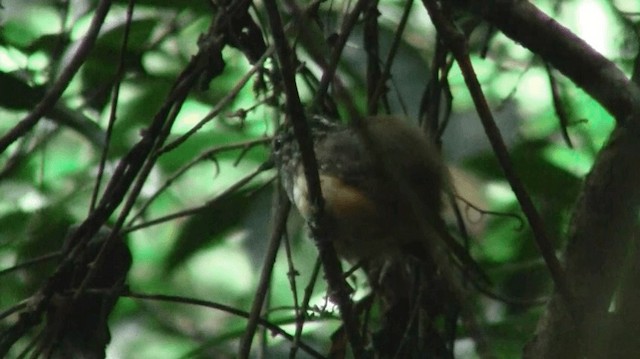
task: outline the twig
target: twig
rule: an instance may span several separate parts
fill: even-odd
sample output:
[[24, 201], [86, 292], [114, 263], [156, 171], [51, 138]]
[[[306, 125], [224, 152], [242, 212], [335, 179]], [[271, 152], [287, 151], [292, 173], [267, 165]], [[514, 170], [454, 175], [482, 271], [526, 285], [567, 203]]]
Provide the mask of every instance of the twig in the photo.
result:
[[58, 251], [47, 254], [34, 258], [28, 260], [17, 264], [11, 267], [1, 270], [0, 271], [0, 277], [20, 269], [44, 262], [46, 262], [58, 258], [62, 255], [62, 252]]
[[[0, 341], [0, 357], [4, 356], [9, 349], [22, 334], [40, 322], [43, 313], [54, 294], [64, 283], [66, 271], [73, 265], [73, 261], [85, 249], [88, 242], [98, 231], [121, 203], [146, 160], [164, 126], [165, 122], [174, 103], [184, 91], [190, 89], [198, 74], [198, 64], [203, 65], [200, 57], [195, 56], [178, 79], [167, 99], [157, 113], [148, 129], [142, 137], [120, 161], [117, 166], [111, 179], [107, 185], [103, 196], [96, 207], [69, 237], [70, 248], [68, 253], [63, 259], [55, 271], [42, 286], [29, 309], [22, 313], [17, 323], [13, 325], [8, 336], [4, 335]], [[104, 258], [108, 244], [112, 246], [117, 236], [117, 231], [114, 231], [106, 242], [91, 268], [85, 277], [82, 286], [85, 286], [95, 273], [95, 268], [99, 267]]]
[[[119, 234], [126, 219], [134, 205], [151, 170], [155, 164], [156, 157], [150, 154], [164, 142], [177, 115], [189, 92], [195, 83], [195, 74], [199, 74], [201, 70], [196, 67], [192, 73], [189, 74], [184, 78], [192, 80], [183, 82], [181, 86], [174, 89], [174, 100], [168, 103], [168, 113], [164, 114], [161, 118], [156, 118], [153, 124], [157, 125], [155, 131], [149, 130], [149, 142], [145, 153], [140, 153], [138, 172], [132, 175], [133, 188], [123, 190], [123, 196], [129, 193], [127, 198], [119, 215], [112, 227], [111, 233], [102, 246], [99, 252], [83, 279], [74, 297], [74, 301], [79, 298], [97, 273], [97, 269], [101, 267], [106, 259], [106, 255], [115, 244], [122, 239]], [[105, 193], [105, 197], [109, 196], [108, 187]], [[76, 249], [80, 247], [76, 245]]]
[[612, 114], [620, 124], [633, 129], [636, 134], [640, 133], [640, 122], [636, 114], [640, 113], [640, 89], [628, 80], [627, 76], [613, 63], [592, 48], [583, 40], [540, 10], [532, 2], [516, 0], [494, 0], [490, 1], [469, 1], [471, 11], [479, 14], [509, 37], [539, 55], [584, 90]]
[[560, 123], [560, 127], [562, 136], [565, 142], [569, 148], [573, 148], [572, 142], [568, 132], [569, 120], [569, 116], [562, 100], [558, 82], [552, 68], [551, 68], [547, 62], [544, 62], [545, 68], [547, 73], [552, 96], [553, 105], [557, 116]]
[[461, 196], [456, 194], [454, 198], [461, 201], [465, 204], [465, 209], [466, 217], [469, 221], [473, 221], [469, 218], [471, 209], [477, 212], [482, 216], [487, 215], [491, 215], [501, 217], [507, 217], [515, 220], [518, 224], [515, 230], [519, 231], [523, 229], [525, 224], [523, 219], [518, 215], [514, 213], [487, 210], [478, 206]]
[[369, 111], [371, 114], [371, 106], [377, 104], [378, 101], [385, 89], [385, 84], [390, 75], [395, 56], [396, 55], [402, 40], [402, 36], [406, 27], [413, 3], [413, 0], [408, 0], [405, 5], [405, 7], [388, 54], [381, 73], [377, 82], [370, 83], [369, 86], [374, 86], [374, 88], [370, 98]]
[[130, 0], [127, 7], [126, 18], [118, 65], [115, 76], [115, 83], [113, 88], [113, 92], [111, 100], [110, 112], [105, 139], [105, 144], [102, 150], [98, 171], [95, 182], [95, 186], [93, 191], [89, 208], [91, 212], [95, 207], [99, 192], [110, 145], [110, 141], [115, 123], [121, 83], [125, 70], [125, 57], [128, 44], [131, 25], [135, 1]]
[[569, 309], [573, 307], [574, 299], [567, 281], [566, 275], [557, 258], [552, 243], [546, 233], [543, 222], [525, 188], [513, 167], [505, 144], [496, 125], [468, 55], [468, 49], [464, 37], [442, 13], [434, 0], [422, 0], [436, 28], [448, 45], [460, 67], [468, 89], [471, 95], [488, 138], [499, 162], [513, 190], [532, 229], [535, 240], [548, 267], [557, 289], [567, 303]]
[[[28, 306], [28, 300], [25, 300], [1, 312], [0, 313], [0, 320], [4, 319], [10, 315], [19, 311]], [[5, 334], [6, 333], [1, 333], [0, 338], [4, 336]], [[1, 339], [0, 342], [2, 342]]]
[[[291, 246], [291, 238], [285, 231], [284, 242], [284, 246], [288, 268], [287, 272], [287, 276], [292, 294], [294, 310], [296, 317], [296, 335], [294, 338], [294, 342], [290, 350], [290, 357], [295, 356], [297, 341], [299, 338], [297, 335], [301, 320], [299, 318], [304, 317], [303, 310], [306, 310], [300, 306], [297, 283], [296, 279], [299, 274], [295, 267]], [[318, 259], [315, 260], [318, 266], [320, 265]]]
[[310, 300], [320, 271], [321, 266], [321, 262], [317, 259], [309, 281], [309, 282], [306, 288], [305, 288], [303, 300], [297, 313], [296, 318], [296, 330], [294, 336], [293, 346], [291, 347], [290, 354], [290, 358], [294, 358], [301, 338], [302, 332], [307, 315], [307, 311], [309, 307]]
[[251, 309], [248, 316], [248, 321], [245, 328], [245, 332], [241, 339], [239, 347], [238, 358], [243, 359], [249, 357], [251, 346], [264, 304], [265, 299], [270, 285], [274, 265], [282, 237], [286, 229], [287, 217], [291, 207], [290, 203], [286, 198], [282, 190], [277, 191], [279, 197], [277, 210], [273, 214], [273, 222], [275, 225], [272, 231], [262, 268], [258, 285], [254, 297]]
[[[300, 100], [295, 80], [295, 68], [291, 51], [286, 41], [279, 12], [275, 0], [266, 0], [265, 4], [278, 57], [286, 99], [286, 108], [300, 149], [305, 178], [309, 191], [309, 200], [312, 205], [311, 219], [309, 222], [314, 239], [317, 245], [331, 294], [338, 306], [355, 358], [363, 357], [364, 349], [353, 312], [353, 305], [350, 298], [348, 286], [342, 276], [342, 269], [331, 240], [327, 236], [326, 219], [324, 213], [324, 203], [321, 192], [317, 162], [313, 150], [313, 144], [308, 126], [305, 120], [305, 112]], [[334, 72], [324, 72], [323, 78], [327, 87], [330, 80], [328, 75]], [[362, 7], [365, 2], [361, 0], [357, 6]], [[360, 13], [354, 9], [354, 14]]]
[[[288, 35], [297, 29], [295, 42], [303, 46], [305, 50], [320, 68], [324, 72], [328, 71], [329, 67], [329, 63], [325, 60], [325, 57], [340, 59], [343, 48], [334, 49], [333, 40], [330, 46], [321, 34], [315, 20], [321, 1], [315, 0], [309, 3], [304, 9], [300, 9], [296, 1], [291, 0], [287, 0], [286, 5], [295, 17], [295, 21], [291, 21], [285, 28], [285, 33]], [[355, 104], [346, 86], [337, 74], [334, 74], [331, 79], [334, 90], [331, 97], [327, 97], [325, 94], [318, 98], [318, 101], [312, 101], [310, 108], [310, 113], [320, 112], [337, 113], [335, 106], [336, 100], [342, 102], [348, 114], [352, 117], [359, 115]], [[299, 71], [315, 79], [314, 85], [308, 85], [317, 91], [317, 86], [320, 80], [315, 78], [308, 69], [303, 66], [299, 68]], [[305, 81], [309, 82], [307, 77], [304, 76]], [[351, 33], [351, 27], [346, 31]], [[298, 24], [298, 26], [288, 26]]]
[[237, 83], [229, 92], [226, 96], [219, 101], [213, 109], [192, 128], [184, 134], [161, 148], [157, 152], [158, 156], [171, 151], [183, 143], [200, 129], [208, 122], [217, 116], [222, 110], [226, 106], [234, 100], [238, 94], [246, 85], [253, 76], [263, 65], [265, 60], [272, 55], [274, 49], [270, 46], [265, 53], [241, 79]]
[[15, 141], [33, 128], [38, 122], [55, 104], [63, 93], [91, 50], [97, 38], [111, 5], [111, 0], [100, 0], [96, 8], [95, 13], [88, 31], [81, 43], [68, 64], [61, 73], [60, 77], [55, 81], [42, 100], [37, 104], [33, 110], [14, 127], [0, 139], [0, 153], [2, 153]]
[[[230, 306], [214, 302], [178, 296], [158, 294], [147, 294], [132, 292], [127, 292], [119, 294], [121, 297], [125, 297], [139, 299], [160, 301], [201, 306], [223, 311], [239, 317], [249, 319], [249, 313]], [[258, 318], [257, 323], [261, 325], [291, 341], [293, 337], [277, 325], [274, 324], [262, 318]], [[303, 342], [300, 347], [308, 354], [315, 358], [324, 359], [324, 356]], [[94, 292], [92, 289], [90, 292]]]
[[166, 222], [171, 220], [196, 214], [204, 209], [213, 205], [227, 196], [237, 191], [263, 171], [271, 166], [269, 163], [264, 163], [255, 170], [239, 180], [213, 199], [200, 206], [181, 211], [160, 217], [137, 225], [133, 225], [122, 230], [123, 235], [137, 230]]
[[327, 66], [324, 70], [314, 97], [310, 106], [312, 109], [319, 105], [326, 94], [329, 86], [334, 76], [343, 50], [348, 38], [360, 15], [369, 1], [370, 0], [358, 0], [351, 12], [345, 19], [341, 28], [339, 36], [333, 44], [333, 51], [331, 54], [330, 60]]
[[[378, 108], [375, 94], [378, 84], [383, 83], [381, 74], [380, 63], [379, 25], [378, 18], [380, 15], [378, 8], [379, 0], [373, 0], [366, 6], [363, 17], [364, 17], [363, 42], [367, 60], [366, 75], [367, 105], [367, 115], [376, 115]], [[398, 32], [395, 37], [401, 36], [401, 32]]]
[[247, 149], [259, 144], [268, 143], [272, 138], [259, 138], [257, 139], [227, 144], [214, 147], [202, 153], [194, 159], [185, 164], [169, 177], [141, 206], [137, 213], [133, 215], [129, 223], [130, 226], [141, 216], [152, 202], [162, 193], [168, 188], [169, 188], [174, 181], [185, 173], [191, 168], [202, 161], [210, 158], [216, 154], [225, 151], [239, 149]]

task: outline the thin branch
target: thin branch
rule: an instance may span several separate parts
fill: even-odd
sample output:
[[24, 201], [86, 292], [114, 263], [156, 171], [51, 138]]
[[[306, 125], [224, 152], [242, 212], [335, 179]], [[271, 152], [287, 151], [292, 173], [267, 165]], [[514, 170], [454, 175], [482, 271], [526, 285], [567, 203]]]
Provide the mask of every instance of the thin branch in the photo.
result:
[[0, 181], [6, 178], [9, 178], [19, 166], [23, 160], [27, 159], [29, 155], [36, 152], [41, 148], [46, 148], [46, 146], [60, 131], [61, 127], [59, 125], [51, 131], [46, 132], [45, 134], [39, 137], [30, 135], [22, 137], [17, 146], [16, 150], [9, 157], [6, 161], [4, 167], [0, 171]]
[[15, 271], [37, 264], [50, 261], [61, 257], [62, 253], [63, 252], [58, 251], [49, 253], [17, 264], [5, 269], [0, 270], [0, 277], [8, 274]]
[[[285, 28], [285, 33], [289, 35], [294, 32], [289, 30], [296, 30], [295, 35], [295, 42], [300, 44], [323, 73], [329, 71], [329, 64], [325, 58], [335, 59], [339, 60], [341, 56], [343, 48], [335, 49], [333, 40], [330, 46], [321, 32], [315, 20], [321, 1], [315, 0], [309, 3], [304, 9], [300, 9], [296, 2], [292, 0], [287, 0], [286, 4], [296, 20], [289, 23]], [[355, 106], [354, 100], [351, 96], [350, 91], [338, 75], [334, 73], [331, 79], [334, 90], [331, 97], [326, 96], [326, 93], [314, 100], [310, 106], [310, 113], [321, 112], [337, 113], [335, 106], [336, 101], [342, 102], [348, 114], [352, 117], [358, 116], [358, 112]], [[307, 67], [303, 66], [298, 70], [306, 75], [315, 79], [314, 85], [309, 85], [316, 93], [318, 88], [319, 80], [313, 76]], [[352, 28], [346, 29], [347, 33], [351, 33]], [[303, 79], [309, 83], [308, 77], [304, 76]]]
[[309, 283], [305, 289], [304, 294], [303, 300], [300, 307], [297, 312], [296, 317], [296, 330], [294, 336], [293, 346], [291, 347], [290, 354], [290, 358], [294, 358], [298, 347], [298, 343], [300, 342], [305, 321], [307, 317], [307, 313], [312, 294], [320, 271], [321, 266], [321, 262], [317, 259], [312, 272]]
[[236, 98], [238, 94], [246, 85], [253, 76], [263, 65], [267, 58], [271, 56], [274, 50], [274, 47], [269, 47], [265, 53], [252, 67], [236, 84], [229, 92], [226, 96], [216, 103], [216, 106], [192, 128], [184, 134], [161, 148], [157, 152], [158, 156], [171, 151], [179, 146], [199, 130], [207, 123], [217, 116], [222, 110], [226, 106]]
[[160, 217], [137, 225], [133, 225], [123, 229], [122, 232], [124, 234], [128, 233], [155, 225], [170, 221], [175, 219], [193, 215], [200, 212], [205, 209], [212, 206], [217, 202], [229, 195], [237, 191], [252, 180], [254, 178], [272, 165], [268, 163], [264, 163], [255, 170], [239, 180], [213, 199], [200, 206], [181, 211]]
[[45, 114], [53, 108], [88, 55], [94, 44], [111, 6], [111, 0], [100, 0], [96, 8], [95, 13], [88, 31], [81, 43], [68, 64], [61, 73], [60, 77], [55, 81], [42, 100], [37, 104], [33, 110], [14, 127], [0, 139], [0, 153], [3, 153], [12, 143], [32, 129]]
[[[369, 2], [369, 0], [358, 0], [351, 12], [345, 19], [341, 28], [340, 34], [332, 46], [333, 50], [328, 65], [324, 70], [313, 100], [312, 100], [310, 108], [315, 108], [319, 105], [326, 94], [334, 76], [345, 45], [358, 19], [364, 8]], [[341, 95], [347, 95], [346, 93]]]
[[[291, 238], [286, 231], [284, 234], [284, 246], [288, 268], [287, 272], [287, 276], [292, 296], [294, 310], [296, 317], [296, 333], [293, 345], [290, 349], [290, 357], [295, 357], [295, 353], [297, 350], [298, 330], [301, 326], [301, 321], [304, 322], [304, 317], [303, 310], [307, 309], [300, 306], [298, 293], [297, 278], [299, 273], [295, 267], [291, 246]], [[317, 266], [321, 266], [317, 257], [316, 260]]]
[[[214, 302], [178, 296], [158, 294], [147, 294], [132, 292], [126, 292], [119, 295], [125, 297], [137, 299], [151, 300], [168, 302], [201, 306], [222, 311], [247, 319], [249, 318], [249, 313], [230, 306]], [[261, 325], [283, 337], [290, 341], [293, 341], [293, 336], [289, 334], [277, 325], [274, 324], [262, 318], [258, 318], [257, 322]], [[314, 349], [304, 343], [301, 343], [300, 347], [308, 354], [315, 358], [324, 359], [325, 357]]]
[[[0, 313], [0, 320], [2, 320], [11, 315], [18, 312], [19, 311], [28, 306], [28, 300], [25, 300], [1, 312]], [[6, 334], [6, 332], [2, 332], [4, 333], [1, 333], [0, 338], [3, 338]], [[0, 340], [1, 344], [2, 340]]]
[[[367, 108], [367, 115], [376, 115], [378, 108], [375, 93], [378, 84], [382, 82], [380, 63], [379, 25], [378, 20], [380, 13], [378, 9], [379, 0], [373, 0], [367, 5], [363, 15], [364, 19], [363, 39], [364, 49], [366, 53], [367, 66], [366, 71]], [[396, 34], [398, 37], [400, 34]]]
[[[386, 82], [389, 78], [391, 73], [391, 68], [400, 45], [408, 20], [413, 4], [413, 0], [408, 0], [405, 5], [405, 7], [388, 54], [381, 73], [377, 82], [372, 83], [368, 86], [375, 86], [374, 90], [371, 95], [370, 103], [376, 104], [384, 91]], [[371, 104], [369, 106], [369, 111], [371, 111]]]
[[[254, 297], [251, 309], [248, 316], [248, 322], [245, 328], [245, 332], [241, 339], [239, 348], [238, 357], [239, 359], [249, 358], [252, 341], [264, 306], [264, 302], [270, 285], [274, 265], [282, 237], [286, 229], [287, 217], [291, 207], [290, 203], [287, 199], [282, 189], [277, 191], [278, 202], [277, 209], [273, 214], [273, 222], [275, 225], [272, 231], [262, 268], [258, 285]], [[281, 184], [277, 183], [278, 187]]]
[[459, 65], [481, 121], [495, 154], [512, 189], [517, 198], [532, 229], [536, 243], [549, 269], [557, 290], [561, 293], [569, 308], [574, 301], [573, 296], [567, 281], [566, 275], [555, 253], [554, 247], [545, 230], [544, 224], [529, 195], [514, 169], [505, 144], [496, 125], [470, 60], [466, 41], [464, 37], [443, 14], [434, 0], [422, 0], [438, 32], [446, 42]]
[[552, 100], [555, 112], [560, 124], [561, 133], [563, 138], [565, 142], [569, 148], [573, 148], [572, 142], [568, 132], [568, 127], [570, 123], [568, 114], [562, 99], [559, 86], [560, 86], [552, 69], [546, 61], [545, 64], [545, 70], [548, 76], [549, 84], [551, 90]]
[[510, 218], [516, 221], [518, 225], [515, 229], [517, 231], [524, 229], [525, 224], [523, 219], [519, 215], [512, 213], [507, 212], [493, 211], [481, 208], [463, 197], [459, 195], [455, 194], [454, 196], [456, 200], [462, 201], [465, 205], [465, 212], [467, 220], [472, 221], [470, 217], [470, 210], [473, 210], [479, 213], [481, 216], [490, 215], [501, 217], [505, 217]]
[[[132, 188], [128, 191], [128, 196], [124, 203], [123, 207], [115, 222], [111, 227], [111, 232], [103, 244], [98, 254], [92, 263], [84, 277], [74, 297], [74, 301], [78, 299], [94, 278], [103, 264], [107, 259], [107, 254], [110, 250], [117, 242], [122, 240], [120, 232], [124, 223], [135, 203], [155, 163], [156, 157], [152, 155], [153, 151], [163, 144], [170, 132], [172, 126], [186, 98], [195, 82], [187, 82], [184, 87], [174, 89], [176, 96], [168, 113], [162, 121], [153, 121], [161, 127], [151, 135], [153, 139], [149, 144], [148, 151], [141, 160], [141, 164], [137, 174], [131, 177], [133, 184]], [[197, 69], [194, 73], [201, 73]], [[127, 189], [122, 194], [126, 195]], [[105, 197], [109, 193], [105, 191]]]
[[[309, 200], [312, 205], [312, 209], [310, 225], [314, 239], [318, 247], [320, 256], [332, 296], [337, 303], [355, 358], [363, 357], [364, 349], [361, 336], [358, 331], [348, 287], [342, 276], [342, 269], [331, 240], [327, 237], [326, 226], [327, 221], [324, 214], [324, 201], [321, 193], [317, 162], [313, 150], [313, 143], [305, 117], [305, 112], [300, 100], [295, 80], [295, 67], [293, 61], [293, 54], [286, 40], [278, 8], [274, 0], [266, 0], [265, 4], [278, 57], [286, 99], [286, 108], [300, 149], [305, 179], [309, 190]], [[334, 72], [324, 72], [323, 78], [327, 87], [330, 80], [328, 76]], [[361, 0], [358, 5], [362, 7], [365, 2]], [[353, 13], [359, 13], [356, 8]]]
[[111, 101], [110, 112], [105, 139], [105, 144], [102, 150], [100, 161], [98, 168], [98, 173], [95, 182], [95, 186], [93, 191], [89, 208], [91, 212], [95, 207], [101, 185], [102, 179], [110, 145], [110, 142], [116, 118], [121, 82], [125, 71], [125, 59], [126, 51], [128, 47], [129, 37], [135, 1], [130, 0], [127, 7], [126, 18], [118, 65], [115, 76], [115, 81]]
[[[29, 309], [22, 314], [16, 323], [12, 327], [11, 332], [20, 334], [25, 332], [40, 322], [44, 311], [55, 293], [64, 283], [66, 271], [73, 265], [73, 261], [82, 253], [90, 239], [94, 236], [124, 199], [134, 181], [147, 159], [162, 130], [175, 101], [179, 99], [182, 94], [193, 86], [201, 70], [202, 66], [206, 65], [201, 56], [195, 56], [179, 77], [166, 100], [156, 114], [151, 124], [142, 137], [120, 161], [117, 166], [111, 179], [107, 185], [103, 196], [96, 207], [69, 237], [70, 249], [55, 271], [42, 286]], [[117, 231], [114, 231], [104, 245], [96, 261], [85, 278], [84, 286], [99, 266], [108, 245], [112, 245], [117, 237]], [[10, 335], [8, 339], [4, 338], [0, 341], [0, 358], [4, 355], [19, 337]]]
[[232, 150], [241, 149], [245, 150], [259, 144], [264, 144], [270, 142], [272, 138], [266, 137], [268, 138], [260, 138], [252, 140], [233, 143], [217, 146], [202, 153], [181, 167], [174, 173], [143, 203], [137, 213], [133, 215], [129, 223], [130, 227], [138, 218], [140, 218], [152, 202], [161, 194], [173, 184], [173, 182], [184, 174], [194, 166], [204, 160], [210, 159], [218, 153]]
[[640, 110], [640, 89], [628, 80], [627, 76], [612, 62], [597, 52], [579, 37], [540, 10], [532, 2], [521, 0], [494, 0], [490, 1], [468, 1], [469, 10], [479, 14], [505, 34], [541, 57], [583, 89], [611, 113], [620, 124], [632, 128], [636, 134], [640, 133], [640, 121], [638, 121]]

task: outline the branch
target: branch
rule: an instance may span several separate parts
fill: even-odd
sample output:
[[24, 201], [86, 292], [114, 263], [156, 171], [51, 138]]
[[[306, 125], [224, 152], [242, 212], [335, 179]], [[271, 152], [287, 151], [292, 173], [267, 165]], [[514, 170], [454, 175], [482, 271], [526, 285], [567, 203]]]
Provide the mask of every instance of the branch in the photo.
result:
[[[313, 207], [310, 223], [312, 234], [318, 249], [332, 297], [336, 302], [340, 310], [341, 317], [355, 357], [362, 358], [364, 350], [353, 310], [353, 305], [349, 296], [349, 289], [343, 277], [341, 265], [337, 257], [333, 244], [327, 235], [324, 208], [324, 201], [321, 193], [317, 162], [313, 149], [313, 143], [305, 116], [305, 112], [300, 100], [295, 80], [295, 67], [293, 61], [293, 55], [286, 40], [278, 8], [274, 0], [268, 0], [264, 2], [267, 10], [280, 67], [286, 98], [286, 110], [300, 149], [305, 179], [309, 189], [309, 200]], [[329, 82], [327, 78], [334, 71], [325, 71], [319, 88], [321, 89], [325, 82], [327, 87]]]
[[[245, 332], [240, 342], [240, 346], [238, 358], [248, 358], [250, 353], [251, 344], [264, 306], [265, 299], [271, 283], [272, 274], [282, 237], [286, 230], [287, 217], [290, 210], [290, 202], [286, 199], [286, 195], [281, 190], [276, 192], [279, 198], [277, 206], [277, 210], [273, 212], [273, 222], [271, 222], [276, 224], [272, 230], [263, 265], [260, 276], [258, 287], [255, 294], [251, 309], [248, 316], [248, 320]], [[281, 184], [277, 183], [278, 187]]]
[[[123, 201], [127, 193], [131, 193], [130, 188], [135, 182], [148, 159], [151, 151], [163, 141], [162, 135], [172, 110], [179, 107], [181, 101], [195, 84], [199, 76], [207, 66], [206, 57], [211, 49], [207, 48], [201, 50], [190, 62], [177, 79], [161, 108], [157, 111], [149, 127], [143, 132], [142, 137], [119, 162], [106, 187], [103, 195], [96, 207], [70, 236], [69, 241], [69, 250], [55, 271], [41, 287], [33, 302], [12, 327], [13, 332], [20, 333], [25, 331], [39, 323], [45, 310], [57, 291], [65, 284], [65, 272], [73, 266], [73, 262], [84, 250], [90, 240], [106, 222], [116, 209]], [[100, 253], [83, 280], [80, 289], [84, 288], [104, 260], [107, 247], [117, 243], [118, 226], [104, 244]], [[19, 336], [11, 336], [6, 340], [0, 337], [0, 357], [9, 350]], [[119, 221], [128, 213], [123, 210], [120, 216]]]
[[609, 307], [614, 293], [620, 282], [628, 249], [636, 227], [638, 210], [640, 206], [640, 168], [637, 155], [640, 151], [640, 143], [634, 133], [619, 126], [613, 133], [608, 143], [599, 154], [586, 182], [572, 219], [566, 253], [566, 273], [576, 300], [576, 309], [582, 313], [582, 319], [574, 325], [567, 317], [566, 308], [558, 302], [557, 294], [552, 298], [544, 317], [540, 322], [535, 339], [526, 349], [525, 354], [531, 358], [576, 358], [588, 353], [594, 353], [593, 357], [605, 357], [601, 351], [606, 349], [610, 332], [606, 325], [609, 320]]
[[563, 296], [567, 303], [572, 303], [572, 294], [567, 282], [566, 276], [555, 254], [555, 250], [544, 228], [544, 223], [513, 166], [505, 144], [496, 125], [471, 63], [465, 38], [444, 15], [437, 6], [435, 0], [422, 0], [438, 32], [442, 36], [460, 67], [465, 81], [473, 100], [484, 129], [502, 169], [531, 227], [537, 245], [550, 271], [553, 280], [559, 293]]
[[[226, 312], [239, 317], [249, 319], [249, 313], [240, 310], [223, 304], [197, 299], [178, 296], [159, 294], [155, 294], [137, 293], [129, 291], [119, 295], [122, 297], [137, 299], [161, 301], [175, 303], [186, 304], [206, 307]], [[279, 326], [263, 318], [258, 318], [257, 323], [267, 328], [274, 333], [280, 335], [290, 341], [293, 341], [293, 336], [286, 332]], [[324, 359], [323, 355], [319, 353], [311, 347], [304, 343], [300, 343], [300, 347], [313, 358]]]
[[33, 128], [37, 123], [55, 104], [59, 99], [82, 64], [96, 41], [97, 37], [111, 6], [111, 0], [101, 0], [98, 4], [89, 29], [67, 66], [65, 67], [60, 76], [51, 87], [45, 96], [25, 118], [0, 139], [0, 153], [2, 153], [15, 141]]
[[619, 124], [633, 128], [636, 133], [640, 133], [640, 117], [636, 116], [640, 111], [640, 89], [628, 80], [627, 76], [614, 64], [596, 51], [569, 30], [545, 14], [530, 2], [523, 0], [494, 0], [490, 1], [469, 1], [471, 10], [477, 13], [512, 39], [540, 56], [588, 93], [616, 118]]
[[[608, 143], [599, 154], [586, 182], [572, 218], [565, 260], [566, 276], [575, 300], [573, 308], [567, 308], [557, 293], [552, 299], [538, 327], [535, 338], [525, 349], [525, 356], [531, 358], [566, 358], [593, 357], [609, 357], [606, 352], [612, 349], [612, 337], [615, 333], [608, 326], [613, 320], [609, 310], [614, 292], [620, 283], [626, 257], [637, 221], [637, 214], [640, 207], [640, 167], [637, 162], [640, 145], [636, 139], [640, 125], [640, 90], [610, 61], [587, 45], [584, 41], [525, 0], [495, 0], [482, 2], [468, 2], [469, 8], [516, 41], [537, 54], [588, 93], [616, 118], [618, 125]], [[568, 313], [570, 309], [581, 314], [575, 323]]]

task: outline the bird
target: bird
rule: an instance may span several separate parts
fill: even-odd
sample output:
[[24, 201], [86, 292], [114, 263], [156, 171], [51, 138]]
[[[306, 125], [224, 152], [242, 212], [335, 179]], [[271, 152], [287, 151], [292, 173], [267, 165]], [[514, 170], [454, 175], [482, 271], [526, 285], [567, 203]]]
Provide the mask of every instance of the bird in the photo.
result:
[[[481, 269], [468, 252], [450, 233], [442, 216], [444, 195], [452, 190], [448, 184], [446, 167], [439, 150], [426, 132], [401, 116], [383, 115], [362, 118], [356, 125], [348, 125], [318, 115], [310, 117], [309, 124], [317, 164], [329, 238], [332, 242], [338, 256], [352, 264], [359, 264], [365, 269], [369, 282], [381, 304], [380, 328], [370, 336], [380, 357], [419, 357], [452, 358], [457, 319], [461, 298], [459, 281], [466, 276], [485, 278]], [[280, 181], [290, 200], [305, 219], [311, 220], [313, 207], [310, 201], [299, 147], [290, 125], [285, 124], [273, 141], [274, 159], [280, 175]]]

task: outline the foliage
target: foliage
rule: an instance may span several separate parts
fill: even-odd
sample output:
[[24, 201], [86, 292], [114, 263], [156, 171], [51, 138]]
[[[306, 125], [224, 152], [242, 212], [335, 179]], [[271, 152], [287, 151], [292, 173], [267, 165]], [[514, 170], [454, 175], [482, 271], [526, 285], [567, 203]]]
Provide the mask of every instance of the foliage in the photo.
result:
[[[7, 314], [35, 296], [60, 265], [62, 246], [73, 236], [72, 225], [86, 223], [76, 240], [86, 240], [102, 226], [84, 222], [111, 198], [115, 202], [102, 222], [122, 232], [133, 257], [126, 288], [109, 320], [112, 338], [107, 357], [122, 358], [234, 357], [247, 320], [226, 308], [250, 312], [275, 219], [272, 214], [277, 193], [270, 164], [270, 139], [284, 119], [285, 97], [264, 4], [256, 1], [238, 22], [256, 25], [256, 32], [239, 32], [226, 22], [218, 40], [207, 37], [227, 11], [206, 1], [133, 1], [133, 14], [128, 13], [129, 1], [114, 1], [93, 46], [58, 99], [31, 130], [24, 132], [0, 156], [0, 269], [10, 268], [33, 259], [41, 259], [27, 266], [1, 273], [0, 310]], [[379, 1], [377, 65], [390, 64], [389, 81], [383, 81], [380, 111], [420, 118], [439, 101], [442, 151], [450, 164], [461, 196], [472, 204], [459, 201], [471, 238], [471, 252], [492, 279], [491, 295], [474, 294], [474, 308], [492, 352], [498, 358], [516, 358], [532, 335], [544, 301], [552, 292], [552, 282], [519, 206], [485, 137], [459, 66], [443, 48], [423, 4], [410, 1]], [[614, 125], [612, 117], [582, 90], [535, 55], [468, 13], [453, 15], [468, 37], [472, 62], [518, 173], [541, 215], [555, 247], [559, 252], [582, 181]], [[42, 101], [73, 62], [96, 14], [97, 1], [3, 0], [0, 41], [0, 135], [5, 136]], [[354, 2], [307, 2], [278, 1], [288, 41], [297, 55], [297, 82], [303, 104], [312, 103]], [[637, 48], [638, 4], [630, 1], [581, 0], [572, 2], [536, 1], [536, 5], [570, 28], [629, 74]], [[296, 328], [296, 310], [313, 278], [317, 254], [299, 216], [291, 214], [288, 243], [281, 246], [272, 274], [265, 319], [293, 336]], [[344, 51], [339, 53], [336, 80], [320, 103], [346, 119], [367, 112], [371, 48], [365, 45], [364, 15], [350, 31]], [[321, 354], [337, 344], [330, 339], [341, 324], [335, 305], [326, 299], [327, 287], [321, 275], [312, 291], [301, 341]], [[291, 342], [271, 328], [259, 333], [267, 357], [284, 357], [290, 352]], [[13, 357], [32, 349], [43, 323], [25, 332], [8, 354]], [[461, 359], [479, 356], [472, 333], [461, 333], [455, 348]], [[136, 172], [118, 200], [113, 187], [125, 163]], [[355, 288], [354, 299], [362, 298], [367, 288], [360, 272], [348, 281]], [[0, 330], [6, 332], [19, 319], [16, 313], [1, 317]], [[191, 298], [229, 306], [214, 308], [188, 304]], [[406, 8], [411, 9], [405, 29], [400, 21]], [[136, 292], [152, 296], [146, 299], [134, 298]], [[603, 26], [584, 25], [599, 20]], [[179, 296], [171, 299], [151, 294]], [[217, 40], [227, 46], [214, 48]]]

